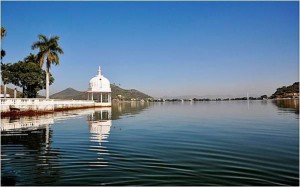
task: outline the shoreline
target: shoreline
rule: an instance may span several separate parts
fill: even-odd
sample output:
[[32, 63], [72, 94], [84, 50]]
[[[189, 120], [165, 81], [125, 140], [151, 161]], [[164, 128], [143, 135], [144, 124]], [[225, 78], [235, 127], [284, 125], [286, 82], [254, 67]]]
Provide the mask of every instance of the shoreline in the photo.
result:
[[40, 116], [48, 114], [52, 114], [56, 112], [69, 111], [71, 111], [81, 109], [87, 109], [104, 108], [108, 106], [94, 106], [92, 107], [81, 107], [63, 108], [59, 108], [49, 111], [41, 111], [35, 110], [19, 111], [15, 111], [1, 112], [1, 120], [2, 118], [13, 117], [17, 117], [30, 116], [28, 117], [36, 116]]
[[[11, 111], [1, 112], [1, 120], [2, 118], [13, 117], [17, 117], [30, 116], [28, 117], [36, 116], [40, 116], [50, 114], [52, 114], [56, 112], [71, 111], [81, 109], [92, 109], [99, 108], [112, 107], [113, 104], [125, 103], [138, 102], [144, 103], [140, 101], [114, 101], [111, 106], [96, 106], [98, 105], [92, 106], [72, 107], [58, 108], [54, 108], [54, 110], [36, 110], [16, 111]], [[292, 99], [290, 98], [275, 98], [277, 99], [259, 100], [248, 100], [251, 101], [271, 101], [290, 100], [298, 100], [299, 102], [299, 98]], [[166, 100], [168, 101], [162, 101], [158, 102], [153, 101], [149, 103], [178, 103], [178, 101], [174, 101]], [[194, 102], [216, 102], [216, 100], [212, 100], [208, 101], [184, 101], [185, 103]], [[220, 100], [223, 101], [233, 101], [231, 102], [238, 101], [248, 101], [246, 100]]]
[[20, 98], [10, 98], [2, 99], [1, 97], [1, 118], [5, 117], [14, 116], [33, 116], [37, 115], [50, 114], [55, 112], [71, 110], [82, 109], [101, 107], [111, 107], [111, 102], [97, 102], [90, 100], [70, 100], [44, 99], [32, 98], [28, 99]]

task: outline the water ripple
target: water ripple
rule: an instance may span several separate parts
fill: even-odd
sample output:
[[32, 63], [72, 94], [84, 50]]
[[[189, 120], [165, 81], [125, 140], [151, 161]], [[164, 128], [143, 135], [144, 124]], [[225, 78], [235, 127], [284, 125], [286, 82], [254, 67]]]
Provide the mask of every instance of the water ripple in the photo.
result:
[[42, 185], [57, 186], [72, 185], [76, 186], [93, 185], [156, 185], [163, 186], [236, 185], [274, 186], [281, 185], [299, 185], [299, 134], [298, 120], [290, 110], [278, 111], [275, 104], [252, 102], [249, 111], [244, 103], [235, 102], [229, 103], [203, 103], [186, 105], [181, 103], [177, 105], [168, 104], [155, 106], [141, 113], [133, 115], [127, 111], [128, 117], [119, 117], [111, 123], [106, 123], [105, 128], [98, 124], [92, 128], [87, 116], [53, 124], [48, 130], [43, 129], [12, 131], [2, 136], [1, 165], [2, 179], [6, 181], [14, 181], [18, 185]]

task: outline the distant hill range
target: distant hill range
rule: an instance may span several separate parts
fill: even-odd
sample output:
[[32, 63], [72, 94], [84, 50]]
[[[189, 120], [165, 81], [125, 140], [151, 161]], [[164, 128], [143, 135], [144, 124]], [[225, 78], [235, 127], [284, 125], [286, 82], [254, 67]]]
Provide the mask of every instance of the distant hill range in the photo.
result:
[[[115, 85], [111, 84], [112, 94], [112, 99], [116, 99], [129, 100], [134, 99], [138, 100], [152, 98], [152, 97], [146, 94], [134, 89], [128, 89], [130, 90], [123, 89]], [[85, 100], [89, 97], [88, 96], [86, 92], [76, 90], [72, 88], [68, 88], [60, 92], [54, 94], [49, 97], [52, 99], [68, 99], [81, 100]]]
[[[14, 89], [8, 88], [7, 86], [6, 91], [6, 93], [10, 95], [10, 97], [14, 97]], [[17, 96], [18, 98], [22, 97], [22, 92], [17, 91]], [[5, 86], [1, 85], [1, 94], [4, 94], [4, 87]]]
[[289, 86], [284, 86], [282, 87], [277, 89], [276, 92], [269, 98], [299, 98], [299, 82], [295, 82], [295, 83]]
[[[231, 98], [238, 97], [240, 96], [226, 95], [182, 95], [180, 96], [165, 96], [161, 98], [164, 99], [168, 99], [172, 98], [181, 99], [186, 99], [201, 98], [213, 99], [220, 98]], [[241, 95], [240, 97], [242, 97]]]

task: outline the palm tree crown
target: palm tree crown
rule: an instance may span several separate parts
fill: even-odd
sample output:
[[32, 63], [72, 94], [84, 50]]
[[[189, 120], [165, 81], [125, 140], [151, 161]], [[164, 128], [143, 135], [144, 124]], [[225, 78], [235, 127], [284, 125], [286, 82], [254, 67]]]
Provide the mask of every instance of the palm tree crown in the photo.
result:
[[45, 59], [46, 57], [46, 71], [49, 71], [51, 64], [59, 65], [59, 58], [58, 54], [62, 54], [64, 53], [62, 49], [58, 44], [58, 40], [61, 39], [57, 36], [52, 37], [48, 39], [45, 35], [40, 34], [39, 36], [38, 34], [39, 41], [35, 42], [32, 46], [32, 49], [36, 49], [37, 48], [39, 49], [39, 53], [37, 55], [40, 67], [42, 68], [44, 64]]
[[[1, 27], [1, 41], [6, 34], [6, 29], [3, 27]], [[1, 60], [2, 60], [2, 59], [6, 54], [5, 50], [1, 49]], [[2, 62], [2, 61], [1, 61], [1, 62]]]
[[37, 56], [35, 54], [31, 53], [26, 57], [24, 58], [24, 62], [27, 63], [32, 62], [37, 63]]

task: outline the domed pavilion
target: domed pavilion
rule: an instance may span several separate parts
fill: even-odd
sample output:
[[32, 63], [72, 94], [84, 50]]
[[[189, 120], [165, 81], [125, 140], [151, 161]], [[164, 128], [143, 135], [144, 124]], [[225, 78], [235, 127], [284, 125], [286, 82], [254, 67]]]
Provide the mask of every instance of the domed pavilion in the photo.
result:
[[102, 75], [102, 72], [100, 67], [99, 65], [98, 73], [95, 77], [90, 80], [89, 85], [88, 92], [87, 90], [88, 96], [88, 100], [93, 100], [96, 102], [96, 106], [111, 106], [111, 89], [109, 80]]

